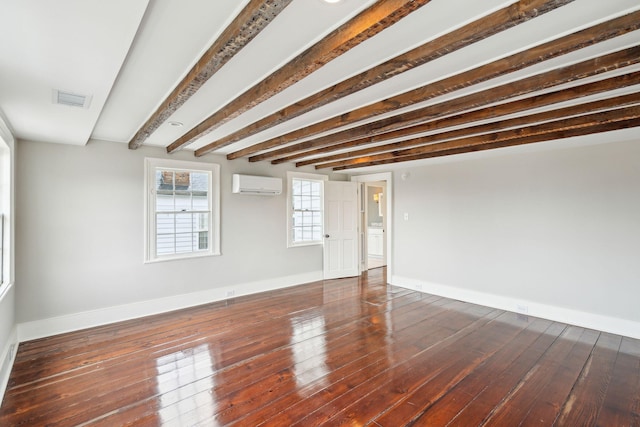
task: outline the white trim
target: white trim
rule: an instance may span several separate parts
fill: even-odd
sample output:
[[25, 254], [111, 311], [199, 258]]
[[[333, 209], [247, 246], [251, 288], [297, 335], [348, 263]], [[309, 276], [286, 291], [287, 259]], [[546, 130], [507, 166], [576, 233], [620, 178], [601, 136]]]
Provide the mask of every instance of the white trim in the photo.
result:
[[228, 299], [231, 294], [235, 297], [279, 289], [322, 280], [323, 275], [322, 271], [307, 273], [276, 278], [242, 284], [236, 284], [198, 292], [178, 295], [88, 311], [17, 324], [19, 342], [21, 342], [88, 328], [176, 310]]
[[14, 326], [10, 335], [9, 339], [5, 345], [5, 347], [0, 354], [0, 404], [1, 404], [7, 387], [10, 375], [15, 359], [17, 351], [18, 339], [17, 327]]
[[13, 286], [15, 284], [12, 282], [5, 282], [7, 283], [0, 284], [0, 304], [4, 298], [8, 293]]
[[611, 333], [633, 338], [640, 339], [640, 322], [633, 321], [575, 310], [567, 308], [549, 305], [481, 292], [445, 285], [399, 276], [392, 276], [389, 281], [393, 285], [422, 292], [503, 310], [525, 314], [521, 309], [526, 307], [526, 315], [532, 316]]
[[393, 172], [385, 172], [383, 173], [378, 173], [354, 176], [350, 176], [350, 181], [361, 182], [367, 182], [386, 181], [386, 186], [385, 190], [386, 194], [386, 210], [385, 214], [386, 228], [386, 244], [387, 266], [387, 277], [390, 278], [393, 276], [394, 265], [393, 238], [394, 227], [393, 216], [393, 203], [394, 199], [393, 192]]
[[[286, 236], [287, 248], [293, 248], [300, 247], [322, 245], [324, 240], [314, 241], [310, 241], [295, 243], [293, 241], [291, 219], [292, 221], [292, 199], [291, 195], [292, 187], [292, 181], [294, 178], [299, 179], [327, 182], [329, 177], [326, 175], [292, 171], [287, 171], [286, 209]], [[321, 208], [323, 219], [324, 217], [324, 184], [321, 189]]]
[[[221, 245], [220, 238], [220, 164], [157, 158], [144, 158], [144, 165], [144, 262], [149, 263], [209, 256], [216, 256], [221, 254], [220, 249]], [[155, 240], [155, 200], [155, 168], [171, 169], [204, 172], [209, 175], [210, 183], [208, 194], [208, 200], [211, 212], [209, 219], [209, 227], [211, 239], [209, 239], [210, 246], [207, 251], [161, 256], [156, 255], [154, 240]]]

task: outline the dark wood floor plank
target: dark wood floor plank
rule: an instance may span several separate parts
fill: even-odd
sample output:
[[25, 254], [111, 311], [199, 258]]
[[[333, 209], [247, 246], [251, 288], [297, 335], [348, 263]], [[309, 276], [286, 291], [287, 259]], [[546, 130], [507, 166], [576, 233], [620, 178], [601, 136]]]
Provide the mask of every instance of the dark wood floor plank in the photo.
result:
[[[193, 386], [197, 387], [202, 383], [208, 381], [210, 376], [214, 377], [215, 382], [223, 385], [232, 386], [238, 389], [238, 385], [242, 385], [241, 379], [228, 376], [231, 371], [225, 369], [210, 375], [209, 373], [205, 372], [203, 378], [193, 378], [193, 383], [187, 384], [183, 384], [182, 391], [183, 398], [185, 396], [184, 389], [189, 389], [198, 390]], [[220, 399], [229, 394], [233, 390], [224, 390], [222, 386], [215, 386], [215, 395]], [[417, 295], [418, 299], [413, 302], [419, 302], [423, 305], [432, 300], [437, 300], [440, 298], [434, 297], [425, 297]], [[345, 343], [353, 344], [353, 340], [349, 337], [348, 333], [332, 334], [339, 338], [345, 338]], [[144, 403], [148, 407], [147, 411], [154, 411], [158, 410], [158, 405], [152, 400]], [[273, 370], [275, 365], [271, 354], [267, 354], [269, 357], [269, 362], [264, 364], [270, 369]], [[408, 309], [402, 313], [404, 315], [410, 315], [414, 312], [418, 311], [419, 306], [416, 305], [413, 309]], [[260, 379], [262, 374], [263, 373], [251, 371], [251, 377], [256, 376]], [[418, 317], [414, 314], [412, 319], [406, 325], [413, 325]], [[167, 395], [163, 395], [157, 400], [162, 400], [166, 407]], [[400, 304], [399, 307], [409, 307], [415, 304], [412, 303], [408, 305]], [[128, 412], [131, 413], [138, 412], [138, 408], [133, 408]], [[255, 359], [251, 362], [259, 366], [260, 361]], [[246, 378], [248, 373], [243, 371], [242, 375]], [[149, 396], [153, 398], [154, 394], [149, 390]], [[305, 337], [305, 339], [314, 338], [310, 335]], [[447, 300], [449, 304], [453, 304], [452, 301]], [[220, 375], [224, 377], [222, 380], [219, 379]], [[283, 369], [290, 367], [288, 365], [283, 367]], [[179, 400], [175, 405], [180, 405]], [[412, 296], [416, 298], [415, 292]], [[416, 313], [419, 317], [420, 312]], [[384, 305], [381, 309], [385, 309]]]
[[[510, 395], [506, 397], [485, 422], [484, 425], [491, 426], [519, 425], [530, 413], [532, 406], [539, 402], [538, 400], [544, 393], [555, 392], [554, 387], [564, 388], [568, 384], [556, 379], [560, 377], [564, 379], [563, 373], [567, 370], [567, 361], [577, 362], [579, 366], [571, 366], [580, 371], [598, 337], [597, 332], [577, 327], [569, 327], [561, 337], [552, 346], [543, 359], [543, 363], [537, 366], [523, 380]], [[542, 420], [541, 424], [551, 424], [553, 420]]]
[[435, 388], [441, 393], [445, 393], [477, 367], [520, 333], [526, 324], [515, 324], [506, 320], [514, 317], [512, 313], [502, 313], [504, 314], [474, 332], [473, 336], [450, 345], [445, 350], [422, 360], [415, 367], [400, 366], [392, 371], [390, 380], [372, 393], [353, 403], [330, 419], [331, 424], [340, 425], [363, 424], [369, 420], [377, 418], [384, 410], [385, 406], [393, 406], [415, 394]]
[[594, 425], [602, 405], [611, 380], [611, 376], [621, 344], [622, 337], [610, 334], [602, 333], [588, 361], [565, 402], [555, 425], [562, 426]]
[[[482, 421], [489, 416], [494, 409], [514, 390], [521, 384], [528, 373], [535, 372], [536, 366], [539, 366], [541, 357], [546, 354], [559, 337], [567, 329], [565, 324], [554, 323], [536, 342], [528, 351], [520, 356], [503, 370], [498, 372], [494, 379], [487, 381], [486, 386], [479, 391], [472, 388], [467, 392], [470, 398], [460, 411], [453, 413], [450, 419], [443, 419], [443, 425], [460, 426], [481, 425]], [[426, 426], [437, 413], [436, 411], [426, 411], [414, 424], [418, 426]]]
[[613, 371], [610, 385], [595, 425], [604, 427], [609, 426], [640, 426], [640, 341], [624, 337], [622, 341]]
[[385, 362], [378, 370], [369, 369], [354, 381], [346, 382], [346, 389], [335, 391], [331, 390], [321, 407], [310, 413], [308, 407], [302, 412], [297, 413], [295, 418], [299, 420], [290, 425], [295, 426], [319, 425], [327, 422], [344, 408], [353, 402], [360, 400], [362, 396], [367, 396], [386, 384], [393, 378], [394, 370], [414, 368], [427, 361], [433, 355], [446, 350], [448, 346], [452, 345], [477, 330], [496, 317], [502, 312], [493, 311], [482, 317], [470, 318], [467, 325], [454, 334], [450, 334], [444, 327], [439, 330], [445, 333], [441, 336], [433, 335], [431, 339], [431, 345], [413, 354], [399, 354]]
[[327, 384], [320, 380], [309, 384], [296, 394], [305, 395], [305, 401], [301, 401], [299, 395], [291, 394], [283, 397], [276, 405], [270, 404], [268, 408], [262, 408], [241, 419], [239, 425], [260, 425], [264, 422], [268, 425], [275, 423], [294, 423], [303, 414], [309, 412], [309, 407], [318, 407], [333, 399], [338, 395], [347, 391], [355, 384], [365, 380], [376, 372], [386, 369], [389, 364], [390, 352], [393, 356], [391, 360], [396, 360], [409, 357], [421, 350], [414, 346], [416, 335], [422, 336], [430, 335], [435, 342], [440, 341], [451, 334], [437, 325], [456, 316], [456, 312], [450, 311], [465, 306], [460, 304], [453, 303], [444, 305], [445, 311], [434, 308], [424, 314], [425, 319], [403, 330], [397, 329], [393, 335], [386, 337], [377, 342], [373, 336], [366, 340], [374, 350], [368, 354], [355, 366], [349, 366], [349, 370], [333, 370], [329, 375], [337, 379]]
[[540, 319], [522, 320], [514, 315], [516, 320], [525, 323], [526, 327], [507, 345], [505, 344], [486, 360], [458, 381], [447, 381], [446, 376], [442, 375], [444, 381], [450, 384], [441, 384], [436, 386], [428, 382], [424, 384], [413, 393], [397, 405], [389, 408], [386, 412], [375, 420], [380, 426], [389, 427], [400, 425], [407, 425], [421, 417], [434, 421], [431, 414], [425, 415], [431, 407], [432, 413], [447, 412], [446, 419], [438, 421], [443, 424], [457, 414], [465, 405], [465, 397], [469, 402], [495, 376], [495, 372], [506, 366], [519, 356], [537, 340], [550, 326], [552, 322]]
[[[521, 423], [520, 426], [538, 426], [542, 424], [553, 424], [559, 415], [561, 409], [568, 398], [571, 391], [579, 378], [591, 356], [596, 342], [587, 340], [586, 342], [581, 342], [576, 345], [570, 355], [564, 360], [560, 369], [554, 374], [552, 379], [536, 398], [527, 415]], [[596, 331], [591, 331], [595, 337], [599, 337]]]
[[[141, 387], [146, 388], [151, 387], [145, 382], [146, 378], [138, 381], [133, 381], [133, 378], [129, 377], [132, 381], [133, 385], [137, 385], [139, 382]], [[139, 396], [140, 391], [137, 391], [130, 386], [127, 386], [130, 388], [129, 393], [135, 396]], [[227, 349], [223, 343], [216, 342], [215, 347], [222, 349]], [[152, 394], [151, 395], [155, 394], [155, 390], [152, 386], [150, 390], [147, 392]], [[161, 362], [161, 359], [156, 359], [156, 363], [159, 369], [161, 365], [157, 362]], [[207, 371], [204, 371], [204, 376], [208, 376], [210, 374], [211, 370]], [[119, 391], [116, 391], [116, 399], [120, 397]], [[224, 352], [219, 352], [218, 356], [221, 358], [225, 356], [220, 353]], [[121, 402], [117, 400], [117, 404], [123, 404], [126, 402]], [[286, 335], [289, 336], [291, 332], [286, 332]], [[240, 334], [241, 336], [244, 332], [242, 330]], [[195, 377], [194, 381], [198, 379]], [[150, 378], [153, 379], [154, 375]], [[217, 367], [213, 367], [214, 370]]]
[[0, 426], [185, 426], [200, 425], [275, 426], [354, 425], [387, 426], [402, 425], [551, 425], [555, 419], [555, 425], [640, 425], [640, 341], [564, 325], [387, 285], [384, 268], [355, 278], [313, 283], [31, 341], [20, 344], [8, 389], [0, 410]]
[[[294, 403], [300, 400], [299, 394], [307, 395], [326, 386], [325, 372], [321, 372], [321, 376], [309, 378], [304, 371], [297, 373], [296, 378], [290, 381], [281, 383], [278, 387], [270, 388], [266, 401], [261, 401], [265, 396], [261, 391], [262, 383], [256, 384], [256, 390], [250, 390], [243, 396], [232, 396], [232, 400], [227, 403], [226, 408], [216, 415], [216, 421], [227, 423], [241, 419], [241, 425], [257, 425], [258, 420], [264, 420], [267, 414], [273, 415], [276, 408], [288, 408], [291, 404], [290, 397]], [[371, 331], [362, 331], [361, 335], [366, 336], [367, 340], [362, 340], [365, 346], [363, 353], [348, 351], [341, 355], [340, 364], [328, 359], [330, 368], [329, 375], [341, 377], [346, 377], [362, 373], [364, 367], [374, 366], [388, 359], [382, 344], [386, 337], [386, 329], [378, 323], [372, 325]], [[406, 313], [397, 313], [395, 338], [404, 346], [413, 341], [416, 334], [424, 330], [429, 320], [420, 322], [419, 317], [408, 318], [408, 322], [403, 322]], [[435, 318], [442, 319], [446, 314], [446, 308], [456, 306], [455, 302], [448, 300], [441, 310], [436, 307], [431, 312], [431, 324], [436, 322]], [[418, 316], [424, 317], [424, 313], [417, 312]], [[291, 385], [298, 386], [293, 388], [286, 388]]]

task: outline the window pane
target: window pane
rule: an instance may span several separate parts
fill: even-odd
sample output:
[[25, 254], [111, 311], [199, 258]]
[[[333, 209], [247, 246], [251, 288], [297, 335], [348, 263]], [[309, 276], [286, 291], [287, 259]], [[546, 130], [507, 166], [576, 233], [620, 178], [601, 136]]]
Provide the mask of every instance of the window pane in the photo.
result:
[[173, 172], [161, 170], [157, 169], [155, 174], [156, 190], [173, 190]]
[[311, 182], [311, 192], [310, 190], [311, 195], [318, 197], [320, 196], [321, 184], [320, 182], [314, 181], [315, 182]]
[[[186, 163], [155, 159], [145, 162], [145, 171], [152, 174], [153, 179], [146, 191], [149, 196], [147, 207], [150, 211], [150, 218], [155, 218], [155, 224], [151, 225], [149, 232], [153, 235], [151, 242], [147, 252], [149, 260], [153, 260], [154, 256], [162, 256], [213, 250], [217, 251], [219, 244], [219, 238], [213, 236], [212, 220], [218, 225], [217, 218], [212, 218], [211, 196], [219, 201], [219, 195], [214, 190], [213, 184], [219, 177], [219, 166], [202, 165], [202, 170], [183, 169]], [[172, 168], [173, 164], [180, 168]]]
[[156, 244], [156, 249], [157, 255], [169, 255], [175, 253], [175, 234], [164, 234], [162, 235], [157, 235]]
[[174, 200], [172, 195], [160, 194], [156, 194], [156, 211], [174, 211]]
[[292, 199], [293, 205], [293, 209], [296, 210], [302, 209], [302, 197], [299, 195], [294, 195]]
[[208, 201], [208, 197], [206, 193], [207, 192], [203, 193], [194, 193], [192, 199], [192, 209], [198, 211], [204, 211], [209, 210]]
[[194, 229], [193, 218], [193, 214], [176, 214], [176, 228], [175, 226], [176, 233], [181, 233], [192, 232]]
[[156, 214], [156, 234], [160, 235], [165, 234], [173, 234], [175, 231], [175, 214]]
[[193, 252], [193, 246], [194, 248], [193, 239], [194, 238], [193, 233], [185, 233], [183, 234], [175, 234], [176, 244], [176, 253], [182, 253]]
[[293, 242], [305, 242], [320, 241], [322, 232], [322, 210], [321, 197], [322, 183], [318, 181], [292, 178], [291, 201], [293, 211], [291, 216], [292, 223], [291, 236]]
[[176, 191], [175, 196], [175, 211], [188, 211], [192, 210], [191, 201], [191, 194], [188, 192]]
[[208, 191], [209, 183], [208, 184], [209, 177], [207, 173], [191, 172], [190, 178], [191, 180], [191, 185], [190, 189], [194, 192], [202, 192], [206, 193]]

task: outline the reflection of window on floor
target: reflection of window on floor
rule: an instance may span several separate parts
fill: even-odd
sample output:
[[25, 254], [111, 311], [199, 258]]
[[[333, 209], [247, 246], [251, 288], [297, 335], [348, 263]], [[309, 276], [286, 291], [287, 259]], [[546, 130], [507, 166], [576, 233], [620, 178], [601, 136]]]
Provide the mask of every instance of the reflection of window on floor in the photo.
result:
[[323, 315], [308, 319], [292, 318], [293, 335], [291, 339], [293, 358], [294, 356], [294, 373], [299, 393], [311, 395], [319, 389], [324, 388], [328, 385], [328, 380], [327, 376], [329, 372], [326, 362], [326, 354], [325, 321]]
[[200, 421], [211, 419], [215, 414], [217, 408], [212, 392], [215, 385], [213, 367], [213, 362], [208, 345], [204, 344], [200, 346], [160, 357], [156, 361], [157, 374], [156, 379], [160, 405], [158, 412], [164, 425], [195, 425]]

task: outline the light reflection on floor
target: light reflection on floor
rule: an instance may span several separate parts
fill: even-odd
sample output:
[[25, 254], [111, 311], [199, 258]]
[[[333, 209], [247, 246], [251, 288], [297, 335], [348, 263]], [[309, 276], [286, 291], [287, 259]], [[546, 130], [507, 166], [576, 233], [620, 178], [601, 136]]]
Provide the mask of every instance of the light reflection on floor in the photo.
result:
[[[180, 351], [156, 359], [157, 373], [156, 379], [159, 396], [159, 406], [158, 413], [163, 425], [193, 425], [193, 421], [212, 418], [216, 406], [211, 391], [215, 385], [215, 378], [213, 374], [213, 360], [208, 345], [204, 344], [197, 347]], [[184, 419], [187, 415], [189, 419]]]
[[326, 364], [326, 345], [325, 320], [322, 314], [311, 318], [291, 318], [293, 332], [291, 340], [291, 347], [294, 360], [294, 373], [296, 382], [299, 390], [304, 392], [307, 396], [312, 394], [328, 385], [327, 378], [329, 371]]

